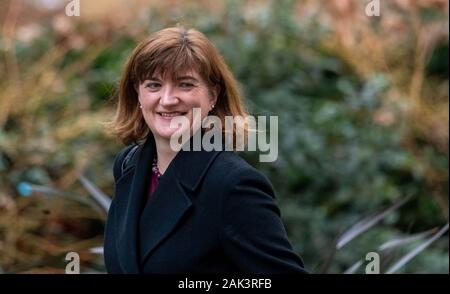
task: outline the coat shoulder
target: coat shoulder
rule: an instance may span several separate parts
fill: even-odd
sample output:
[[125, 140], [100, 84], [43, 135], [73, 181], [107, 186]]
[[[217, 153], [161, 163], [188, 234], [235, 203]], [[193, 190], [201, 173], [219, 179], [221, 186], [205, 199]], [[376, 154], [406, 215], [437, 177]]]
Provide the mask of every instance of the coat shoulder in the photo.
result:
[[115, 158], [113, 164], [113, 172], [114, 178], [116, 182], [121, 177], [122, 173], [122, 166], [125, 159], [127, 155], [134, 147], [142, 144], [132, 144], [122, 148], [117, 154], [116, 152]]
[[217, 157], [212, 164], [208, 173], [214, 177], [218, 178], [222, 183], [226, 185], [235, 184], [241, 180], [250, 179], [260, 183], [263, 183], [273, 189], [273, 187], [270, 181], [265, 174], [250, 164], [243, 158], [235, 152], [231, 151], [222, 151]]
[[243, 158], [240, 155], [233, 151], [223, 151], [222, 153], [221, 151], [215, 160], [214, 163], [212, 167], [214, 168], [218, 168], [223, 169], [227, 171], [233, 171], [239, 169], [251, 169], [257, 171], [252, 165], [251, 165]]

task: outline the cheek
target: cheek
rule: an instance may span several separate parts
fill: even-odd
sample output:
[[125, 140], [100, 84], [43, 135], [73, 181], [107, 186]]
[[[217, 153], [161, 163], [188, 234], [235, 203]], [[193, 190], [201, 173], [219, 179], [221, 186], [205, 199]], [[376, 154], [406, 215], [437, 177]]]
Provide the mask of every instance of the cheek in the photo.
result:
[[194, 91], [185, 97], [184, 101], [189, 107], [192, 112], [192, 108], [201, 108], [202, 112], [202, 115], [206, 113], [207, 114], [209, 110], [209, 96], [207, 92], [203, 90], [198, 90], [200, 91]]
[[158, 101], [158, 95], [154, 93], [150, 93], [146, 92], [148, 93], [141, 93], [139, 96], [139, 101], [145, 110], [151, 110], [157, 105]]

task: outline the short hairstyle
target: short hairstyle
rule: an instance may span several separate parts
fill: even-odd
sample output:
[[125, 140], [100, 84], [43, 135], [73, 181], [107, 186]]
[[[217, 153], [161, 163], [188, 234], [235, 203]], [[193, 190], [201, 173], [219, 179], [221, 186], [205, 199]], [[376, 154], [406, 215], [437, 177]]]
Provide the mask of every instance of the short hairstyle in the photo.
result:
[[[225, 116], [237, 116], [248, 117], [244, 106], [242, 96], [238, 83], [216, 47], [204, 34], [195, 29], [178, 26], [163, 29], [154, 33], [147, 39], [141, 42], [134, 50], [128, 60], [122, 74], [119, 88], [116, 93], [117, 103], [116, 114], [112, 121], [105, 123], [108, 130], [124, 144], [129, 145], [144, 139], [152, 134], [143, 117], [138, 100], [137, 86], [150, 77], [157, 73], [176, 81], [177, 75], [194, 69], [207, 83], [210, 89], [215, 86], [219, 86], [219, 91], [215, 108], [209, 113], [219, 117], [222, 123], [222, 129], [225, 125]], [[246, 134], [248, 126], [244, 125], [233, 128], [233, 139], [236, 135], [236, 128], [242, 128]]]

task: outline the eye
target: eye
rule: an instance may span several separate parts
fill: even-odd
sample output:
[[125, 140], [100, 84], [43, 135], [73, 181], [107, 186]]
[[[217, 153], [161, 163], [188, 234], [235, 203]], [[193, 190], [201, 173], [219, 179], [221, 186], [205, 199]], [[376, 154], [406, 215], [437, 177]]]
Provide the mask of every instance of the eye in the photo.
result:
[[180, 87], [186, 89], [193, 88], [195, 85], [192, 83], [187, 82], [183, 82], [179, 84]]
[[161, 86], [161, 84], [157, 82], [149, 82], [145, 84], [145, 88], [147, 88], [151, 90], [155, 90], [160, 88]]

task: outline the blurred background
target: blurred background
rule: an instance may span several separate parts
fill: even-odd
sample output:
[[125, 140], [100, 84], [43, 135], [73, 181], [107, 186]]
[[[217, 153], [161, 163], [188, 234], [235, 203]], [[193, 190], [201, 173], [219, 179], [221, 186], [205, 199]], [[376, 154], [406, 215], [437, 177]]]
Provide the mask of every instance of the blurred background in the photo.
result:
[[240, 155], [268, 176], [273, 183], [289, 237], [296, 252], [303, 257], [308, 270], [314, 273], [364, 273], [367, 252], [379, 252], [382, 272], [411, 273], [449, 273], [448, 219], [449, 215], [449, 79], [449, 2], [445, 0], [380, 0], [380, 16], [367, 16], [365, 0], [192, 1], [110, 0], [80, 1], [80, 16], [66, 16], [65, 7], [71, 1], [57, 0], [0, 0], [0, 273], [64, 273], [67, 253], [72, 250], [80, 254], [81, 273], [105, 273], [102, 251], [105, 211], [100, 204], [114, 194], [112, 165], [115, 155], [123, 146], [105, 131], [102, 123], [111, 119], [115, 111], [114, 94], [125, 60], [137, 43], [154, 31], [179, 23], [199, 29], [217, 45], [240, 82], [251, 115], [279, 115], [279, 158], [274, 163], [259, 163], [257, 154], [248, 152]]

